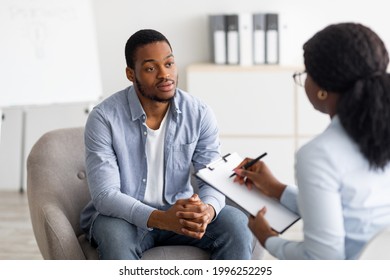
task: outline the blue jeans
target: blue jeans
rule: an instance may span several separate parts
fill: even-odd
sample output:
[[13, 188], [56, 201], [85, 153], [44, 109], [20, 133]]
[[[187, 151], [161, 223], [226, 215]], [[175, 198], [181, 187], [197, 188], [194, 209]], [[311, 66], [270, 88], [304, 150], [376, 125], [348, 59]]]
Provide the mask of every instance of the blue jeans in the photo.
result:
[[251, 259], [253, 237], [247, 225], [248, 219], [246, 215], [238, 209], [227, 205], [219, 212], [218, 218], [208, 225], [205, 235], [199, 240], [169, 231], [154, 229], [150, 231], [138, 228], [124, 220], [116, 218], [100, 215], [96, 219], [91, 230], [92, 236], [92, 241], [96, 244], [100, 259], [122, 259], [131, 260], [140, 259], [144, 251], [157, 246], [170, 245], [190, 245], [200, 248], [209, 252], [211, 259], [226, 260], [244, 260]]

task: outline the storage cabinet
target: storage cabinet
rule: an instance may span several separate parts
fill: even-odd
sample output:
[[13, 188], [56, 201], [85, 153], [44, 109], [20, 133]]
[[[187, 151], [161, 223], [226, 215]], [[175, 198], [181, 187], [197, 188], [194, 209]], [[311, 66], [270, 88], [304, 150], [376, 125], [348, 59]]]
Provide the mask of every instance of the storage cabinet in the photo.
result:
[[21, 169], [23, 159], [22, 154], [22, 138], [23, 132], [22, 128], [23, 118], [23, 111], [19, 108], [4, 108], [2, 111], [4, 118], [2, 122], [1, 129], [0, 156], [0, 190], [17, 190], [22, 186]]
[[26, 161], [29, 153], [32, 147], [39, 138], [45, 133], [51, 130], [62, 128], [71, 127], [84, 126], [90, 110], [94, 103], [78, 103], [60, 104], [6, 108], [2, 110], [5, 117], [2, 125], [0, 149], [0, 190], [24, 190], [26, 186]]
[[243, 156], [255, 157], [265, 151], [269, 154], [263, 159], [271, 168], [275, 176], [285, 183], [294, 183], [294, 153], [303, 144], [322, 131], [329, 124], [329, 117], [313, 109], [307, 98], [304, 89], [295, 85], [291, 75], [302, 67], [289, 67], [265, 65], [261, 66], [250, 66], [246, 67], [240, 66], [205, 64], [195, 64], [187, 67], [187, 88], [189, 93], [198, 97], [206, 102], [214, 110], [220, 129], [221, 149], [222, 153], [237, 152]]

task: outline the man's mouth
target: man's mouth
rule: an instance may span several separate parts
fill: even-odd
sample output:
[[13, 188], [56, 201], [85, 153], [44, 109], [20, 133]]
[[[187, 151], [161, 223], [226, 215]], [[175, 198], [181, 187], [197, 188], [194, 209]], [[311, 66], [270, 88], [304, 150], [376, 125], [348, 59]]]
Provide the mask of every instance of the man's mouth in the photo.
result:
[[157, 84], [157, 88], [162, 91], [170, 91], [175, 88], [174, 87], [175, 84], [173, 80], [168, 80], [161, 82]]

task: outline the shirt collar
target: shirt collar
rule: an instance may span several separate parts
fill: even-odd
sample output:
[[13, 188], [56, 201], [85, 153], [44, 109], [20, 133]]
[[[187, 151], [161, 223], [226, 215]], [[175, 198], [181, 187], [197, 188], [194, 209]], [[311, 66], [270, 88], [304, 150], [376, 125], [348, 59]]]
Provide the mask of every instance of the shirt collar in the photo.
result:
[[127, 98], [128, 96], [128, 103], [130, 110], [131, 120], [134, 121], [142, 117], [143, 116], [145, 116], [145, 112], [144, 111], [137, 95], [133, 86], [130, 86], [128, 89]]
[[340, 125], [340, 120], [338, 115], [334, 115], [332, 119], [331, 120], [331, 124], [336, 125]]
[[[130, 111], [132, 121], [134, 121], [143, 117], [144, 115], [146, 118], [146, 115], [134, 88], [134, 86], [130, 86], [128, 89], [128, 100]], [[170, 105], [172, 111], [176, 117], [182, 112], [179, 107], [179, 103], [178, 96], [179, 92], [176, 88], [176, 93]]]
[[181, 96], [179, 96], [180, 93], [178, 89], [176, 89], [176, 93], [174, 98], [173, 99], [171, 103], [172, 111], [176, 117], [180, 114], [183, 112], [180, 109], [179, 102], [179, 98], [181, 98]]

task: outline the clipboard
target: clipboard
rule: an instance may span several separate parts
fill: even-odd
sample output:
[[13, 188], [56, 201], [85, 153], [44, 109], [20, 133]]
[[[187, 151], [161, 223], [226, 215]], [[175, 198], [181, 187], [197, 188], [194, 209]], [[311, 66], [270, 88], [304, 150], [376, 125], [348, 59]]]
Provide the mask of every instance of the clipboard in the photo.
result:
[[257, 188], [252, 188], [250, 191], [247, 187], [234, 182], [234, 178], [229, 178], [234, 168], [235, 168], [244, 160], [236, 153], [232, 153], [224, 156], [220, 159], [209, 164], [204, 168], [197, 171], [194, 175], [223, 194], [241, 207], [244, 211], [253, 216], [256, 216], [259, 210], [266, 206], [267, 210], [265, 217], [273, 229], [280, 234], [282, 233], [300, 219], [300, 216], [290, 210], [281, 204], [278, 200], [268, 197], [261, 193]]

